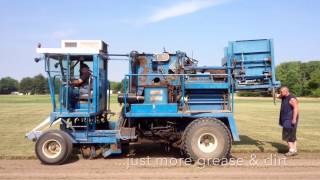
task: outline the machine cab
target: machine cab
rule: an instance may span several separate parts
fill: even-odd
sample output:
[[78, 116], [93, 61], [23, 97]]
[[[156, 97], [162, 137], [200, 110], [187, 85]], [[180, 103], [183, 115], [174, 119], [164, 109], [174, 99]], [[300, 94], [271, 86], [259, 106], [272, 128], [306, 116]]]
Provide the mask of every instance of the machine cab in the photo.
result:
[[45, 62], [45, 68], [47, 73], [52, 105], [53, 109], [52, 115], [56, 118], [61, 117], [72, 117], [76, 114], [78, 118], [79, 116], [88, 117], [106, 110], [107, 108], [107, 94], [108, 90], [107, 69], [107, 45], [102, 41], [80, 40], [71, 40], [67, 41], [62, 41], [61, 48], [37, 48], [37, 53], [42, 54], [42, 58]]

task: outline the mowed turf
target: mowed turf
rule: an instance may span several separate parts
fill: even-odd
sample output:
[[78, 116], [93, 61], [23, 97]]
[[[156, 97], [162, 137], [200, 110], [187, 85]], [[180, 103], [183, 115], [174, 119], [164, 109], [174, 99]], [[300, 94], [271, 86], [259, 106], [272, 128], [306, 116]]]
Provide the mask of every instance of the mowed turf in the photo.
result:
[[[24, 138], [25, 133], [29, 131], [49, 115], [51, 108], [49, 96], [2, 96], [0, 98], [0, 157], [5, 158], [13, 158], [34, 157], [34, 143]], [[281, 139], [281, 129], [278, 124], [278, 120], [280, 104], [278, 100], [275, 106], [270, 98], [237, 98], [235, 104], [235, 116], [237, 125], [241, 140], [240, 142], [234, 142], [232, 152], [281, 152], [286, 151], [286, 144]], [[320, 113], [319, 109], [320, 103], [320, 99], [312, 98], [299, 98], [300, 106], [300, 119], [298, 133], [298, 147], [300, 151], [307, 151], [320, 152]], [[116, 96], [114, 95], [111, 100], [111, 107], [117, 111], [120, 109], [116, 101]]]
[[[270, 152], [282, 152], [287, 151], [287, 144], [281, 140], [282, 136], [282, 128], [278, 125], [279, 121], [279, 113], [281, 101], [277, 100], [276, 105], [274, 105], [271, 98], [237, 98], [235, 105], [235, 117], [241, 140], [240, 142], [235, 142], [233, 148], [233, 152], [245, 152], [249, 151]], [[298, 149], [301, 151], [316, 151], [320, 152], [320, 109], [320, 98], [298, 98], [299, 102], [299, 121], [297, 133], [298, 143]]]

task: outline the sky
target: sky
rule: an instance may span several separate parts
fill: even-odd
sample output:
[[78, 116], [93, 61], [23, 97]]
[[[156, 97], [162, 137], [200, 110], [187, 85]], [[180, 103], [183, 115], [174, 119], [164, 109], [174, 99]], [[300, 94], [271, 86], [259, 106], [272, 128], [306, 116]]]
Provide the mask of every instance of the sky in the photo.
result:
[[[39, 56], [34, 52], [39, 41], [43, 47], [56, 48], [60, 47], [60, 41], [64, 39], [87, 39], [102, 40], [109, 44], [109, 53], [128, 53], [133, 50], [151, 53], [161, 53], [164, 48], [171, 53], [179, 50], [184, 51], [190, 56], [198, 60], [200, 65], [220, 65], [223, 54], [223, 49], [230, 41], [239, 40], [269, 38], [274, 39], [274, 50], [276, 64], [291, 61], [301, 61], [320, 60], [320, 0], [314, 0], [89, 0], [49, 0], [45, 1], [37, 0], [0, 0], [0, 51], [1, 55], [0, 66], [0, 78], [8, 76], [20, 80], [24, 77], [37, 75], [41, 73], [45, 75], [43, 62], [35, 63], [33, 59]], [[111, 80], [120, 81], [127, 72], [128, 66], [127, 61], [111, 61], [109, 65], [109, 76]]]

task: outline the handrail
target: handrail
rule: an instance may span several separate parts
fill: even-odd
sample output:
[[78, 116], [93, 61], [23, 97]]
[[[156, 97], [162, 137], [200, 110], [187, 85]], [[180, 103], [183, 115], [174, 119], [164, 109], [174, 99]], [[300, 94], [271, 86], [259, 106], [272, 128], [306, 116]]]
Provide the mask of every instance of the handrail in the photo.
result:
[[127, 74], [124, 76], [230, 76], [232, 75], [226, 74]]
[[90, 112], [91, 106], [91, 101], [90, 103], [91, 99], [91, 77], [93, 77], [91, 74], [88, 81], [88, 114]]
[[[59, 98], [59, 108], [58, 110], [56, 106], [56, 101], [55, 104], [52, 106], [56, 107], [54, 109], [54, 113], [57, 109], [61, 114], [63, 111], [62, 107], [63, 109], [64, 96], [65, 92], [63, 91], [63, 87], [67, 88], [71, 88], [71, 86], [66, 87], [65, 85], [69, 82], [65, 81], [62, 81], [62, 75], [58, 74], [51, 77], [52, 76], [48, 77], [53, 79], [52, 85], [53, 83], [53, 89], [57, 88], [56, 87], [55, 82], [58, 78], [59, 82], [59, 94], [58, 92]], [[88, 112], [90, 112], [91, 106], [91, 102], [90, 104], [92, 97], [91, 90], [91, 78], [95, 76], [90, 75], [89, 81], [88, 86], [89, 86], [88, 91], [88, 95], [87, 99], [88, 105]], [[67, 109], [68, 104], [65, 104], [66, 106], [65, 108]], [[79, 75], [75, 76], [72, 77], [78, 77]], [[65, 98], [65, 102], [67, 103], [66, 100]], [[81, 95], [80, 93], [79, 91], [79, 95]], [[51, 97], [54, 98], [56, 97]], [[68, 97], [68, 94], [67, 95]]]

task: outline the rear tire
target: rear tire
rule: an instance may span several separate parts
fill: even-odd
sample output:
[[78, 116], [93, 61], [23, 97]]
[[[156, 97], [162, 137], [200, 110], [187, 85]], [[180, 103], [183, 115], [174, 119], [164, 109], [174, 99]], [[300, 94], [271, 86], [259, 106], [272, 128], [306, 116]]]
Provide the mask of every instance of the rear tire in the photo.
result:
[[228, 129], [224, 123], [217, 119], [209, 118], [202, 118], [192, 121], [187, 127], [184, 134], [183, 141], [183, 149], [187, 156], [191, 158], [195, 162], [199, 162], [203, 163], [210, 164], [220, 163], [222, 159], [227, 157], [231, 149], [231, 140], [230, 133]]
[[68, 134], [63, 131], [59, 130], [49, 130], [40, 136], [35, 145], [35, 151], [38, 158], [42, 163], [51, 165], [62, 164], [69, 159], [70, 155], [71, 155], [73, 147], [71, 139], [70, 139]]

